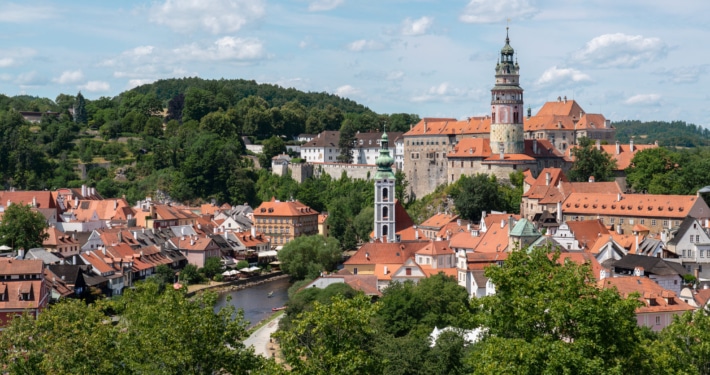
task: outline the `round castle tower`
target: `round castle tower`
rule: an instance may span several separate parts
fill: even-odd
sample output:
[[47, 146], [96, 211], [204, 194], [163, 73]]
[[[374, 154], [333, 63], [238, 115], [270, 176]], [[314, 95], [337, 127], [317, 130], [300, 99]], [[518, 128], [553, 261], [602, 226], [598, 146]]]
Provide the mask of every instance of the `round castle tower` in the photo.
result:
[[496, 67], [496, 83], [491, 92], [492, 96], [491, 103], [490, 145], [493, 156], [501, 153], [508, 154], [517, 154], [524, 153], [523, 98], [523, 90], [519, 84], [519, 66], [516, 59], [514, 62], [514, 49], [509, 45], [508, 28], [506, 28], [506, 37], [505, 44], [501, 51], [501, 55]]

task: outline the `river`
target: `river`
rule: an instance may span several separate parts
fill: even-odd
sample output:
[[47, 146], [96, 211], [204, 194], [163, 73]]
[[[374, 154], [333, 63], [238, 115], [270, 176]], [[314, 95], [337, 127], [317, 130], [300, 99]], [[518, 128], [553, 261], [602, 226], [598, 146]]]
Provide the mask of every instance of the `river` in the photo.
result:
[[[249, 287], [244, 289], [231, 291], [220, 293], [215, 309], [216, 311], [227, 305], [227, 296], [231, 296], [229, 303], [238, 309], [244, 309], [244, 318], [250, 322], [250, 328], [273, 313], [271, 308], [284, 306], [288, 300], [288, 289], [291, 285], [288, 278], [283, 278], [276, 280], [267, 282]], [[268, 294], [273, 291], [273, 295], [269, 298]]]

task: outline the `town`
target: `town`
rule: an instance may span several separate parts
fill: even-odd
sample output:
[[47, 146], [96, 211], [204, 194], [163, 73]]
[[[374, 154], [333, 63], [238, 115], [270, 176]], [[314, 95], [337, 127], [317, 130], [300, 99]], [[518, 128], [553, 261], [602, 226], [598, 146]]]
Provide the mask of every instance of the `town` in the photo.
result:
[[[287, 274], [299, 287], [284, 308], [286, 322], [272, 338], [283, 348], [279, 361], [298, 373], [388, 373], [366, 348], [343, 353], [348, 365], [322, 356], [339, 354], [338, 345], [319, 343], [314, 327], [336, 317], [363, 346], [378, 336], [367, 328], [380, 312], [393, 339], [415, 333], [414, 325], [387, 309], [408, 311], [395, 300], [422, 288], [435, 288], [443, 301], [433, 327], [420, 328], [438, 354], [473, 346], [467, 367], [449, 373], [475, 371], [519, 372], [521, 368], [500, 365], [521, 362], [504, 354], [485, 356], [500, 340], [518, 338], [525, 343], [509, 352], [544, 362], [556, 356], [529, 352], [537, 343], [536, 330], [555, 348], [576, 344], [574, 355], [603, 358], [586, 371], [631, 371], [623, 366], [636, 362], [636, 344], [681, 325], [708, 324], [704, 311], [710, 302], [710, 207], [705, 200], [710, 188], [695, 188], [693, 194], [650, 193], [648, 181], [655, 172], [642, 176], [628, 175], [666, 149], [657, 142], [619, 142], [613, 123], [602, 114], [586, 112], [578, 101], [563, 95], [544, 104], [535, 115], [525, 104], [518, 60], [507, 31], [491, 79], [490, 114], [466, 118], [421, 118], [400, 129], [388, 130], [386, 122], [378, 131], [327, 130], [300, 134], [288, 145], [276, 136], [277, 150], [268, 150], [270, 143], [253, 144], [248, 137], [241, 138], [263, 180], [302, 186], [318, 179], [353, 184], [358, 195], [340, 196], [315, 208], [265, 182], [272, 196], [252, 206], [249, 202], [177, 199], [160, 190], [136, 200], [103, 192], [90, 185], [41, 190], [11, 188], [0, 192], [0, 325], [5, 332], [21, 332], [20, 322], [37, 321], [74, 301], [124, 313], [110, 316], [116, 326], [132, 316], [128, 304], [156, 282], [155, 298], [202, 298], [201, 289], [238, 285]], [[525, 309], [535, 318], [509, 313], [520, 323], [495, 319], [501, 311], [534, 298], [538, 289], [548, 292]], [[22, 110], [24, 125], [52, 121], [66, 114]], [[439, 199], [420, 211], [426, 217], [412, 217], [411, 203], [438, 194]], [[492, 206], [500, 191], [485, 195], [484, 184], [513, 193], [506, 205]], [[284, 371], [273, 355], [258, 365], [263, 374]], [[194, 195], [200, 186], [216, 182], [182, 174]], [[15, 342], [3, 357], [22, 362], [25, 354]], [[664, 367], [656, 363], [638, 372], [664, 372], [677, 364], [668, 360]], [[578, 360], [549, 369], [582, 373]], [[354, 293], [337, 293], [321, 301], [316, 295], [335, 286]], [[362, 210], [338, 212], [352, 200], [363, 206]], [[316, 361], [328, 362], [324, 372], [313, 371]], [[454, 312], [449, 296], [465, 301]], [[221, 364], [214, 371], [247, 371]], [[441, 336], [458, 349], [439, 348]], [[583, 320], [598, 312], [601, 322], [588, 323]], [[83, 116], [76, 104], [68, 112], [72, 117]], [[244, 180], [224, 179], [241, 190]], [[544, 281], [529, 290], [518, 290], [539, 279]], [[381, 364], [397, 367], [394, 355]], [[82, 167], [88, 170], [95, 159], [89, 156]], [[676, 167], [661, 159], [663, 171]], [[601, 330], [585, 337], [588, 327]], [[506, 337], [503, 332], [515, 332], [521, 336]], [[603, 311], [606, 302], [616, 312]], [[461, 339], [454, 342], [446, 331]]]

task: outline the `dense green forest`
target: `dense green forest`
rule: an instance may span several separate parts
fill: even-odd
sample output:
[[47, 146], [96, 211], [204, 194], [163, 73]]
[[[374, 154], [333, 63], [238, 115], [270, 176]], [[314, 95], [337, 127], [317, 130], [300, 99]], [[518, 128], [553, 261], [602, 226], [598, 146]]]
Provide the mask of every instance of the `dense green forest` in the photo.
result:
[[680, 121], [667, 122], [663, 121], [655, 121], [643, 122], [636, 120], [626, 120], [613, 123], [613, 125], [616, 129], [616, 138], [622, 143], [628, 143], [632, 136], [636, 144], [651, 144], [658, 140], [659, 145], [669, 147], [693, 147], [706, 146], [710, 145], [710, 129], [700, 126]]

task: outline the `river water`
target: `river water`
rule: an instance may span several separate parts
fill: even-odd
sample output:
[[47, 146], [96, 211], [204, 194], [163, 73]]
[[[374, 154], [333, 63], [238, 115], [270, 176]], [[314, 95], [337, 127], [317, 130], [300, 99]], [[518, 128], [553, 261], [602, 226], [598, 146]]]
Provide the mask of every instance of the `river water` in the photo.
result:
[[[272, 308], [284, 306], [288, 299], [288, 289], [291, 285], [288, 278], [283, 278], [276, 280], [267, 282], [249, 287], [244, 289], [224, 292], [220, 294], [215, 309], [216, 311], [223, 307], [228, 303], [234, 306], [235, 308], [244, 310], [244, 318], [251, 323], [248, 327], [252, 327], [259, 322], [272, 314]], [[227, 302], [227, 296], [231, 296], [231, 300]], [[273, 296], [268, 296], [273, 290]]]

